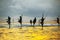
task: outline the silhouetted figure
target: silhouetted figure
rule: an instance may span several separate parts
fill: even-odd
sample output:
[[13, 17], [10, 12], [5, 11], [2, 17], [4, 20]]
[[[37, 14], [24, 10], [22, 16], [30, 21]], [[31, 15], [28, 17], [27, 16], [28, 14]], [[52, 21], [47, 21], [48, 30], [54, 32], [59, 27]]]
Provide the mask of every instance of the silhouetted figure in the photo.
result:
[[30, 23], [32, 27], [32, 20], [30, 20]]
[[57, 17], [57, 22], [59, 27], [59, 17]]
[[21, 18], [17, 21], [21, 24], [21, 29], [22, 27], [22, 16], [19, 17]]
[[45, 18], [42, 17], [41, 19], [41, 23], [42, 29], [43, 31], [44, 20]]
[[8, 21], [7, 22], [9, 26], [9, 30], [10, 29], [11, 21], [11, 17], [8, 16]]
[[33, 28], [35, 26], [36, 20], [36, 16], [33, 21]]

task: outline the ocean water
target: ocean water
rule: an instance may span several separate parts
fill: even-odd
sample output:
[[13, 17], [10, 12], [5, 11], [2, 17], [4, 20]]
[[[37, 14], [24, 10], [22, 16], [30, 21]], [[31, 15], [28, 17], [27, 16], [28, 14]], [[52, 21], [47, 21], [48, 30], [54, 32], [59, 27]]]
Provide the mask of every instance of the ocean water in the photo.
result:
[[[13, 23], [15, 24], [11, 24], [11, 28], [17, 28], [21, 27], [21, 25], [18, 23]], [[8, 28], [10, 26], [7, 24], [0, 24], [0, 28]], [[23, 27], [33, 27], [33, 23], [32, 26], [30, 25], [32, 24], [27, 23], [29, 24], [22, 24], [22, 28]], [[44, 24], [44, 27], [53, 26], [58, 26], [58, 24]], [[35, 28], [36, 26], [40, 26], [41, 28], [41, 24], [39, 25], [40, 24], [35, 24]], [[59, 25], [60, 27], [60, 24]]]

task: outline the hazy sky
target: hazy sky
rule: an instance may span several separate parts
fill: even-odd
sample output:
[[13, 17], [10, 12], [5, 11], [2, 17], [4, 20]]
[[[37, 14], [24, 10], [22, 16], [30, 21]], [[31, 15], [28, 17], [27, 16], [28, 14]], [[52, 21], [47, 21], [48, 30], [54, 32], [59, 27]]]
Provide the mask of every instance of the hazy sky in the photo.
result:
[[0, 17], [14, 16], [18, 16], [22, 14], [25, 16], [36, 17], [37, 16], [41, 17], [42, 13], [46, 14], [45, 15], [45, 17], [47, 13], [47, 17], [55, 17], [60, 16], [60, 0], [0, 0]]

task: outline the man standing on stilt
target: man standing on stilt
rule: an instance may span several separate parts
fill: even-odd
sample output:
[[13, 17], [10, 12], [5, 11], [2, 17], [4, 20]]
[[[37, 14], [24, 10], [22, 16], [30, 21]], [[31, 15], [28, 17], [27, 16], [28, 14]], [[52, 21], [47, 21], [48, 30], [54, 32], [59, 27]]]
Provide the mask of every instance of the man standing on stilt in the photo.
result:
[[9, 30], [11, 26], [11, 17], [8, 16], [8, 21], [7, 22], [9, 26]]

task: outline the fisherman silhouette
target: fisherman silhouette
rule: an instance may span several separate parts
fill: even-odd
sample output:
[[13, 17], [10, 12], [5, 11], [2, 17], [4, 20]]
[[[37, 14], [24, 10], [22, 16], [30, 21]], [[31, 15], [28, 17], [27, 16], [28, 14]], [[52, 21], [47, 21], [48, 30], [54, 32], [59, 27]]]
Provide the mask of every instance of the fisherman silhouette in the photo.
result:
[[57, 22], [59, 26], [59, 17], [57, 17]]
[[21, 18], [17, 21], [21, 24], [21, 29], [22, 27], [22, 16], [19, 17]]
[[36, 16], [33, 21], [33, 28], [35, 26], [36, 20]]
[[32, 27], [32, 20], [30, 20], [30, 23]]
[[41, 23], [42, 29], [43, 30], [44, 19], [46, 19], [42, 17], [41, 19]]
[[8, 16], [8, 21], [7, 22], [9, 26], [9, 30], [10, 29], [11, 21], [11, 17]]

